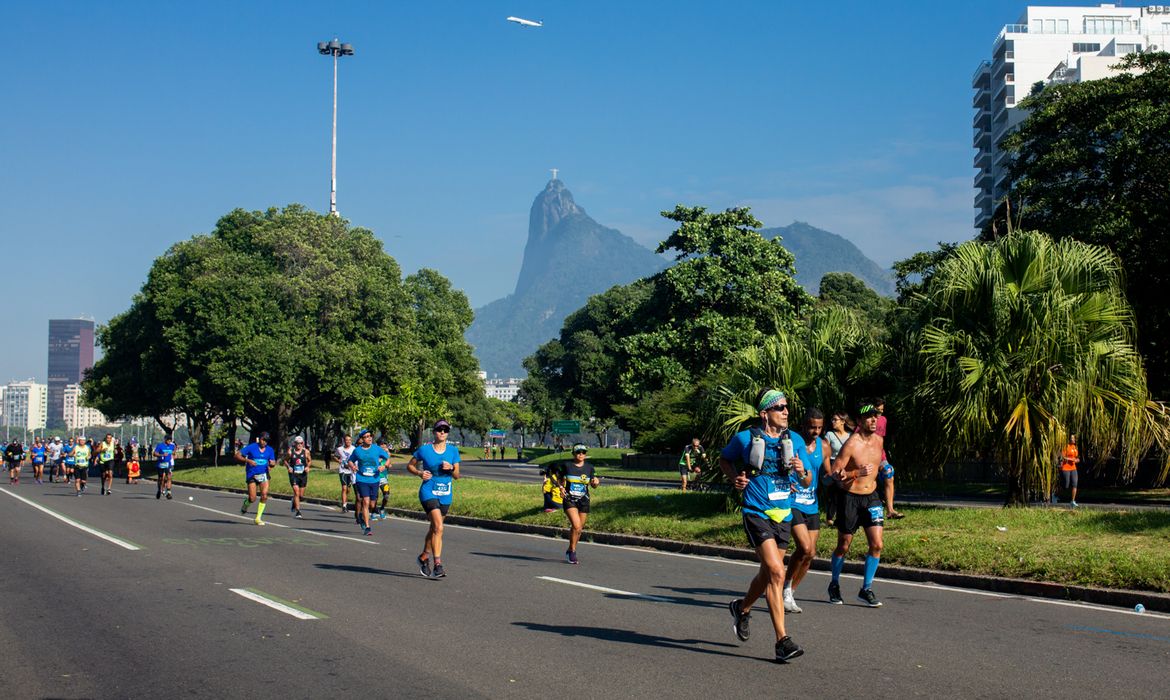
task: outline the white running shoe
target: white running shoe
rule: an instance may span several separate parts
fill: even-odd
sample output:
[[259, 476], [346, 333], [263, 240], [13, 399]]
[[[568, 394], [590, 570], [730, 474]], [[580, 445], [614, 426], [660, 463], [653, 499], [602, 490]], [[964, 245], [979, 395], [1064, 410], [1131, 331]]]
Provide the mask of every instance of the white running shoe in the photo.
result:
[[786, 613], [801, 613], [802, 609], [795, 603], [793, 592], [791, 588], [783, 588], [783, 606]]

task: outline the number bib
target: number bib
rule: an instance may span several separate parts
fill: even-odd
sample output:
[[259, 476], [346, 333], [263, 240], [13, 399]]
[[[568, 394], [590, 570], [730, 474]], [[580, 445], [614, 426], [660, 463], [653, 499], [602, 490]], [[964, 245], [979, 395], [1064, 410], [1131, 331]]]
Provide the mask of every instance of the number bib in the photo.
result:
[[437, 482], [432, 484], [431, 490], [434, 496], [445, 496], [451, 494], [451, 482]]
[[295, 474], [299, 474], [304, 473], [305, 469], [306, 468], [302, 465], [298, 464], [299, 465], [295, 465], [293, 469]]
[[267, 474], [258, 474], [251, 477], [255, 482], [260, 483], [266, 482], [268, 478]]
[[584, 496], [587, 492], [586, 484], [582, 483], [569, 483], [569, 492], [571, 496], [576, 497]]
[[771, 486], [768, 493], [768, 499], [771, 501], [781, 501], [788, 500], [790, 495], [790, 487], [786, 479], [783, 483], [777, 478], [773, 478]]
[[875, 524], [879, 524], [884, 522], [884, 508], [880, 505], [867, 507], [871, 521]]
[[799, 491], [796, 496], [795, 501], [797, 504], [806, 505], [813, 505], [815, 502], [815, 495], [809, 492]]

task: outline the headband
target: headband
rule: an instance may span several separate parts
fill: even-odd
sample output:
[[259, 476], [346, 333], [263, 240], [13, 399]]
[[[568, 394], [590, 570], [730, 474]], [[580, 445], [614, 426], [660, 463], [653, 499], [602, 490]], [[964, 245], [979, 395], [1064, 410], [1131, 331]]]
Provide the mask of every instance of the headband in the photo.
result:
[[785, 399], [785, 394], [778, 390], [772, 389], [767, 391], [761, 400], [757, 408], [758, 411], [765, 411], [779, 403], [780, 401]]

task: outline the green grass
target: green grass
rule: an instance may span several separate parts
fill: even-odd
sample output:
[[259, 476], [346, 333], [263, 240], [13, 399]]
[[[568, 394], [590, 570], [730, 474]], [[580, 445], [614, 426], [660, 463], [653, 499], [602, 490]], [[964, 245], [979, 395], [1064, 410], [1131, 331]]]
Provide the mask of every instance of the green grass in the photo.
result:
[[[883, 562], [941, 570], [1038, 580], [1075, 585], [1170, 592], [1170, 511], [1094, 511], [1051, 508], [1011, 509], [958, 509], [916, 507], [906, 509], [907, 519], [886, 523]], [[745, 546], [739, 515], [726, 509], [726, 497], [720, 494], [643, 489], [607, 483], [595, 491], [587, 529], [741, 547]], [[468, 479], [457, 482], [452, 514], [532, 524], [566, 526], [563, 513], [543, 513], [540, 486]], [[243, 469], [234, 467], [178, 469], [176, 481], [242, 488]], [[421, 511], [417, 500], [418, 478], [391, 475], [391, 506]], [[336, 471], [312, 473], [307, 495], [334, 501], [340, 496]], [[835, 531], [825, 528], [818, 544], [818, 556], [828, 557], [835, 542]], [[272, 493], [283, 495], [291, 493], [284, 475], [274, 474]], [[865, 556], [864, 536], [859, 532], [849, 559], [860, 560]]]
[[[622, 463], [622, 455], [630, 453], [629, 449], [601, 448], [591, 448], [588, 453], [588, 460], [596, 467], [620, 467]], [[529, 461], [530, 464], [542, 466], [551, 462], [564, 461], [572, 461], [572, 452], [548, 452]]]

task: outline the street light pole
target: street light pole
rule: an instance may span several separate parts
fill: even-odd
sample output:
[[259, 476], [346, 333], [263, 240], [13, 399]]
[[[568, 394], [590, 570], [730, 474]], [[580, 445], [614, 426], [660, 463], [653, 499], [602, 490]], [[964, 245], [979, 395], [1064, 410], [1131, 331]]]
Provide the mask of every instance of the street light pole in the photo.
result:
[[333, 57], [333, 97], [332, 130], [331, 186], [329, 215], [339, 216], [336, 205], [336, 164], [337, 142], [337, 91], [338, 59], [342, 56], [353, 56], [354, 52], [352, 45], [347, 43], [343, 44], [335, 37], [331, 42], [318, 42], [317, 48], [321, 55], [328, 55]]

